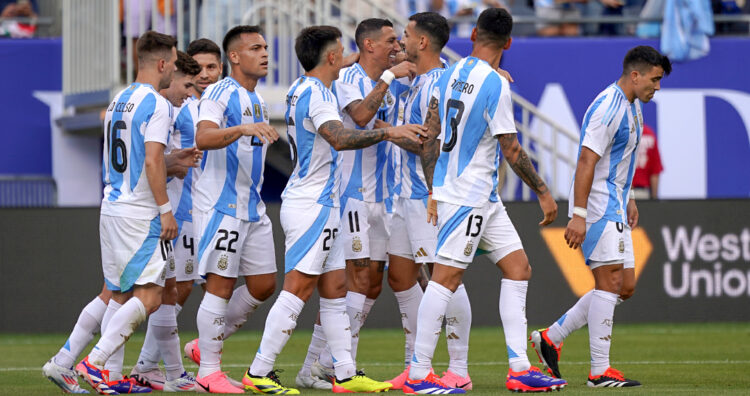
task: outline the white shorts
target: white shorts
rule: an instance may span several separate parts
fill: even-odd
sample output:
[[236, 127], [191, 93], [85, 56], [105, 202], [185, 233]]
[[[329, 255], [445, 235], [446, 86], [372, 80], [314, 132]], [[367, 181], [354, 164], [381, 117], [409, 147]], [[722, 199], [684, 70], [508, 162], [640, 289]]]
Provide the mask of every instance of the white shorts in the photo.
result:
[[245, 221], [212, 209], [208, 212], [193, 210], [193, 218], [196, 229], [201, 229], [201, 236], [197, 251], [199, 266], [199, 274], [204, 277], [209, 273], [214, 273], [227, 278], [236, 278], [242, 276], [276, 273], [275, 253], [271, 222], [266, 214], [257, 222]]
[[198, 247], [193, 236], [193, 223], [189, 221], [178, 220], [179, 234], [177, 238], [172, 241], [174, 250], [171, 261], [168, 265], [167, 274], [167, 278], [176, 277], [177, 282], [193, 281], [201, 279], [197, 269], [196, 255]]
[[427, 221], [427, 207], [426, 200], [399, 198], [394, 202], [394, 210], [388, 253], [413, 260], [418, 264], [434, 262], [434, 254], [437, 241], [438, 228]]
[[346, 260], [368, 258], [374, 261], [385, 261], [387, 257], [387, 244], [389, 237], [388, 220], [384, 203], [366, 202], [350, 198], [346, 200], [341, 216], [341, 225], [340, 230], [344, 245], [344, 255]]
[[581, 247], [587, 265], [592, 269], [603, 265], [618, 264], [623, 264], [625, 268], [634, 268], [634, 254], [631, 233], [631, 228], [626, 224], [603, 219], [593, 223], [587, 223], [587, 232], [583, 243]]
[[136, 285], [145, 285], [151, 283], [163, 286], [166, 278], [166, 263], [172, 248], [171, 241], [161, 241], [159, 237], [161, 232], [161, 225], [159, 215], [152, 220], [147, 220], [110, 216], [102, 214], [100, 218], [100, 239], [103, 273], [108, 290], [125, 292], [129, 291]]
[[[282, 203], [280, 214], [280, 220], [285, 236], [285, 274], [294, 269], [300, 272], [311, 275], [319, 275], [326, 272], [345, 268], [345, 263], [340, 253], [333, 254], [334, 242], [339, 231], [340, 222], [339, 215], [339, 208], [330, 207], [316, 204], [306, 208], [301, 208]], [[341, 246], [337, 246], [340, 252]]]
[[436, 262], [445, 265], [466, 269], [473, 259], [479, 248], [482, 253], [487, 253], [490, 260], [495, 263], [512, 252], [523, 249], [521, 241], [502, 203], [498, 202], [488, 202], [482, 207], [478, 208], [463, 206], [442, 202], [438, 202], [438, 233]]

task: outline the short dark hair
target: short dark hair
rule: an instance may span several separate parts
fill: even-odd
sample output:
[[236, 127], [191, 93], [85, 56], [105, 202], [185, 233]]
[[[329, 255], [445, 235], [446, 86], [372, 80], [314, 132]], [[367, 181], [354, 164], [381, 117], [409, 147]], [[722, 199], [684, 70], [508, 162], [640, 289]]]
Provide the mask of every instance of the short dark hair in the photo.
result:
[[295, 51], [299, 60], [305, 71], [309, 71], [315, 68], [321, 61], [322, 57], [329, 46], [342, 36], [341, 32], [338, 28], [331, 26], [310, 26], [302, 30], [297, 37], [295, 43]]
[[188, 76], [195, 76], [201, 72], [201, 68], [197, 61], [194, 60], [191, 56], [186, 53], [181, 51], [177, 51], [177, 59], [175, 64], [177, 71]]
[[513, 25], [513, 20], [508, 11], [502, 8], [488, 8], [481, 13], [477, 21], [476, 27], [477, 31], [477, 41], [492, 44], [501, 47], [505, 45], [510, 37], [511, 32]]
[[136, 49], [139, 62], [145, 61], [148, 56], [157, 54], [161, 55], [165, 52], [171, 52], [172, 48], [176, 47], [177, 41], [175, 37], [153, 31], [147, 31], [140, 36], [136, 44]]
[[663, 68], [665, 74], [670, 75], [672, 68], [671, 62], [667, 56], [662, 54], [651, 46], [636, 46], [628, 51], [623, 61], [623, 76], [633, 70], [637, 70], [642, 73], [645, 73], [650, 67], [659, 66]]
[[190, 42], [185, 52], [191, 57], [197, 54], [206, 53], [215, 55], [221, 62], [221, 50], [216, 43], [209, 39], [205, 38], [201, 38]]
[[414, 21], [416, 29], [429, 36], [435, 49], [441, 51], [446, 44], [450, 36], [450, 27], [445, 17], [435, 12], [420, 12], [409, 17], [409, 21]]
[[222, 46], [225, 54], [228, 54], [228, 49], [230, 45], [237, 38], [242, 34], [246, 33], [251, 34], [263, 34], [260, 26], [254, 25], [239, 25], [230, 29], [225, 35], [223, 39]]
[[355, 41], [359, 49], [361, 50], [363, 46], [364, 39], [372, 37], [374, 33], [380, 34], [382, 27], [394, 27], [391, 21], [387, 19], [377, 18], [370, 18], [364, 20], [359, 23], [356, 29], [355, 34]]

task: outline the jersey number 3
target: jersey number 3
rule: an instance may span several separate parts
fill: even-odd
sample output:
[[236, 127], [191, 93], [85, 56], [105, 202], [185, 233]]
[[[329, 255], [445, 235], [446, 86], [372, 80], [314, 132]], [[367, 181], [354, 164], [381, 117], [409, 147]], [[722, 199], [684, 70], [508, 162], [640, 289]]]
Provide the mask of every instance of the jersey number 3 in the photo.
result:
[[[450, 138], [445, 141], [442, 147], [442, 151], [446, 152], [450, 152], [454, 147], [457, 141], [458, 126], [461, 121], [465, 107], [464, 103], [462, 101], [454, 99], [449, 99], [447, 102], [446, 116], [451, 117], [449, 118], [450, 134]], [[451, 116], [451, 108], [456, 110], [455, 116]]]

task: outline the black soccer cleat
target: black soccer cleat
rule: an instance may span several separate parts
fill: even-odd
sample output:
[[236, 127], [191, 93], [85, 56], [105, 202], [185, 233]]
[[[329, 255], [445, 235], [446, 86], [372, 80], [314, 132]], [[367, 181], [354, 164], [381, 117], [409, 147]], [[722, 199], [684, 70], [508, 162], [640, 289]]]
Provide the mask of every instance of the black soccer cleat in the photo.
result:
[[556, 378], [562, 378], [559, 368], [558, 361], [559, 363], [562, 342], [559, 347], [555, 346], [547, 336], [548, 329], [533, 330], [529, 338], [535, 351], [536, 351], [540, 361], [551, 375]]
[[641, 382], [625, 378], [622, 372], [611, 367], [609, 367], [603, 374], [593, 377], [589, 375], [587, 383], [588, 387], [637, 387], [641, 386]]

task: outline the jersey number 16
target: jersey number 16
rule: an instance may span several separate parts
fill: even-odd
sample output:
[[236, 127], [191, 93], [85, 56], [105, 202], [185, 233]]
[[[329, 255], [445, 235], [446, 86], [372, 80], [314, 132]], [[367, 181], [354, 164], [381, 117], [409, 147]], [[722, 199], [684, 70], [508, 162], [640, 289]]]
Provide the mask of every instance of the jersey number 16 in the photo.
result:
[[109, 145], [108, 150], [110, 157], [110, 166], [115, 169], [119, 173], [124, 173], [127, 168], [127, 148], [125, 142], [121, 139], [120, 139], [118, 131], [127, 129], [127, 124], [122, 120], [118, 120], [113, 123], [111, 122], [107, 124], [107, 135]]

